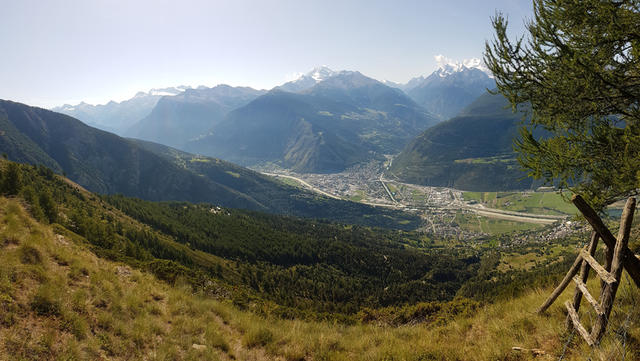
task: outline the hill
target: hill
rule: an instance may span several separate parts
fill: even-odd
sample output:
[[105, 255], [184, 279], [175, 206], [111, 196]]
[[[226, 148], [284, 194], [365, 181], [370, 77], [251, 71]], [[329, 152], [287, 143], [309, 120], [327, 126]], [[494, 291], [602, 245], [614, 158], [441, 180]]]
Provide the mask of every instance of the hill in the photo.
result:
[[518, 136], [518, 129], [522, 116], [511, 112], [507, 107], [507, 101], [500, 95], [492, 95], [487, 93], [477, 99], [457, 116], [427, 130], [411, 142], [393, 161], [391, 173], [406, 182], [425, 185], [450, 187], [473, 191], [500, 191], [533, 188], [533, 180], [528, 179], [517, 163], [513, 149], [513, 140]]
[[412, 137], [436, 122], [435, 118], [397, 89], [392, 88], [356, 72], [340, 72], [299, 93], [290, 93], [275, 89], [244, 106], [233, 111], [205, 137], [189, 143], [186, 147], [188, 151], [217, 157], [245, 165], [273, 162], [299, 172], [335, 172], [367, 159], [385, 154], [398, 152]]
[[[564, 314], [561, 303], [572, 295], [567, 291], [545, 315], [531, 314], [552, 289], [530, 290], [484, 305], [460, 298], [449, 302], [415, 302], [403, 307], [361, 308], [355, 324], [320, 321], [298, 314], [274, 312], [274, 304], [255, 298], [255, 293], [238, 291], [247, 278], [236, 271], [246, 263], [214, 256], [175, 242], [173, 238], [131, 219], [94, 196], [67, 183], [43, 169], [18, 166], [23, 182], [19, 198], [0, 196], [0, 265], [0, 355], [23, 359], [197, 359], [220, 359], [291, 360], [314, 359], [348, 360], [393, 359], [412, 360], [452, 360], [539, 359], [526, 349], [540, 349], [547, 357], [580, 361], [596, 353], [607, 360], [636, 359], [639, 351], [634, 341], [640, 336], [636, 321], [640, 317], [635, 303], [639, 291], [627, 282], [622, 284], [611, 321], [612, 329], [597, 350], [590, 349], [574, 335], [564, 331]], [[39, 216], [33, 199], [29, 201], [28, 192], [47, 192], [58, 201], [57, 219]], [[282, 281], [263, 274], [250, 280], [259, 286]], [[482, 263], [489, 278], [500, 277], [487, 257]], [[157, 257], [175, 255], [184, 265], [190, 259], [198, 262], [187, 267]], [[10, 179], [12, 165], [1, 162], [3, 179]], [[197, 264], [210, 266], [210, 273], [193, 272]], [[93, 217], [78, 217], [78, 212], [93, 212]], [[218, 277], [238, 282], [233, 288]], [[305, 275], [293, 267], [288, 273]], [[588, 287], [597, 287], [597, 282], [592, 278]], [[230, 217], [223, 212], [209, 217]], [[311, 292], [309, 297], [321, 299], [321, 295]], [[514, 346], [522, 347], [526, 351], [513, 351]], [[6, 195], [4, 183], [1, 192]]]
[[329, 199], [285, 185], [260, 174], [220, 160], [194, 156], [165, 147], [126, 139], [88, 126], [71, 117], [46, 110], [8, 101], [0, 101], [0, 152], [7, 154], [8, 158], [15, 161], [46, 166], [58, 173], [63, 173], [82, 186], [94, 192], [106, 194], [116, 193], [151, 200], [178, 200], [194, 202], [208, 202], [223, 206], [295, 215], [302, 217], [315, 217], [363, 224], [406, 228], [418, 226], [419, 217], [395, 211], [379, 209], [355, 203]]
[[148, 115], [134, 124], [125, 132], [127, 136], [142, 139], [180, 148], [188, 141], [204, 134], [221, 121], [228, 112], [249, 102], [265, 92], [246, 87], [233, 87], [226, 85], [219, 85], [212, 88], [200, 87], [196, 89], [188, 89], [179, 95], [162, 97]]
[[11, 160], [28, 163], [45, 165], [59, 173], [64, 173], [71, 179], [89, 190], [101, 193], [118, 193], [153, 200], [170, 200], [209, 201], [236, 207], [254, 209], [262, 207], [248, 196], [194, 174], [137, 145], [133, 142], [109, 133], [90, 127], [75, 119], [65, 115], [8, 101], [0, 101], [0, 120], [5, 130], [0, 140], [0, 151], [6, 153]]

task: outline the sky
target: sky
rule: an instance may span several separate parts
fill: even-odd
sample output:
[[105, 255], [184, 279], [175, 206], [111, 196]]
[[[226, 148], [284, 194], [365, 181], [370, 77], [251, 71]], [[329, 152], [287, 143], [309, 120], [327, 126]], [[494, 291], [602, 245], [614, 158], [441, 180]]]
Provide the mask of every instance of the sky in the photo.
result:
[[84, 102], [94, 104], [127, 99], [139, 91], [176, 85], [213, 86], [223, 83], [230, 85], [269, 89], [319, 65], [325, 65], [335, 70], [356, 70], [376, 79], [405, 83], [412, 77], [429, 74], [437, 68], [435, 56], [440, 55], [457, 61], [482, 57], [485, 41], [493, 38], [490, 19], [498, 10], [508, 15], [513, 35], [522, 34], [525, 21], [532, 17], [531, 0], [252, 0], [184, 0], [176, 1], [154, 0], [0, 0], [0, 98], [45, 107]]

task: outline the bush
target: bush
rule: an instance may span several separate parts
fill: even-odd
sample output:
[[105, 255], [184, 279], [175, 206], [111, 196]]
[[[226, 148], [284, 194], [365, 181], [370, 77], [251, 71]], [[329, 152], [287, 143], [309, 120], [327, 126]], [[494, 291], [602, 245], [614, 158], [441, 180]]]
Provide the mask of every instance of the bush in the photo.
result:
[[176, 262], [168, 260], [162, 260], [158, 259], [147, 263], [147, 268], [159, 279], [167, 282], [173, 285], [179, 277], [183, 277], [192, 273], [189, 269]]
[[19, 164], [11, 162], [7, 166], [7, 167], [2, 180], [2, 190], [4, 194], [11, 195], [17, 195], [20, 191], [22, 187], [23, 183], [22, 178], [22, 171]]

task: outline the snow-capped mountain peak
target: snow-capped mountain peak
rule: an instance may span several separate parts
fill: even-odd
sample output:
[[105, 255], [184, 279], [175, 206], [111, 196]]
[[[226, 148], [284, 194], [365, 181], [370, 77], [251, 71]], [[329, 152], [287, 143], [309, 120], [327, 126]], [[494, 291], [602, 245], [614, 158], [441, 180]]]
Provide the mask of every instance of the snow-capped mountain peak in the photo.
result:
[[306, 74], [304, 75], [311, 78], [318, 82], [325, 80], [330, 77], [337, 74], [338, 73], [325, 66], [320, 66], [315, 68]]
[[293, 92], [298, 92], [310, 88], [318, 83], [341, 73], [334, 71], [326, 66], [319, 66], [306, 73], [299, 73], [295, 74], [292, 80], [276, 88], [281, 90]]
[[193, 88], [189, 86], [176, 86], [178, 87], [157, 88], [151, 89], [147, 94], [147, 95], [156, 96], [171, 96], [179, 94], [187, 90]]
[[465, 59], [461, 61], [454, 60], [440, 54], [440, 55], [433, 56], [438, 66], [436, 73], [441, 77], [445, 77], [454, 73], [463, 71], [466, 69], [477, 69], [482, 71], [492, 78], [492, 75], [482, 60], [478, 58]]

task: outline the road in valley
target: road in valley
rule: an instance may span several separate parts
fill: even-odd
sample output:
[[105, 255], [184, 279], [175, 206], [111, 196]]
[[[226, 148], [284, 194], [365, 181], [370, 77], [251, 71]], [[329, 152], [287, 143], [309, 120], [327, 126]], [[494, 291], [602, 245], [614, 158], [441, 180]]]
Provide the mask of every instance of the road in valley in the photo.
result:
[[271, 173], [265, 173], [263, 172], [262, 174], [276, 178], [280, 177], [294, 180], [298, 182], [306, 188], [310, 190], [328, 197], [335, 199], [342, 199], [341, 197], [328, 193], [324, 191], [313, 186], [300, 178], [288, 175], [279, 174]]
[[[444, 192], [449, 191], [452, 195], [452, 199], [437, 206], [443, 209], [453, 210], [462, 209], [473, 212], [477, 215], [486, 217], [527, 223], [542, 224], [551, 224], [567, 218], [566, 216], [557, 216], [519, 212], [509, 211], [485, 207], [483, 204], [470, 204], [462, 199], [460, 191], [438, 187], [430, 187]], [[383, 175], [380, 175], [378, 179], [392, 203], [378, 203], [363, 201], [359, 201], [361, 203], [373, 206], [399, 209], [416, 208], [416, 205], [406, 204], [399, 201], [393, 194], [385, 182], [395, 183], [412, 188], [417, 188], [421, 189], [429, 187], [418, 186], [384, 179]], [[344, 200], [347, 198], [330, 193], [311, 184], [297, 176], [276, 173], [262, 172], [262, 174], [276, 178], [280, 177], [291, 179], [297, 182], [307, 189], [330, 198]], [[432, 193], [427, 193], [430, 198]]]

